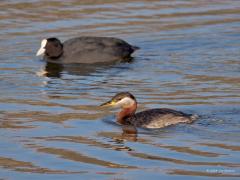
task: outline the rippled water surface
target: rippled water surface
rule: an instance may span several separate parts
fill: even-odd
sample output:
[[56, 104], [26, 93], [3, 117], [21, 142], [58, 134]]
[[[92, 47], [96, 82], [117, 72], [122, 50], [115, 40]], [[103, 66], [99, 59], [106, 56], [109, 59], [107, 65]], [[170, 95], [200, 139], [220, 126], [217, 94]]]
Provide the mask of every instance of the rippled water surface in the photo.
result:
[[[187, 0], [171, 1], [143, 0], [139, 1], [101, 0], [82, 1], [72, 0], [68, 1], [0, 0], [0, 10], [0, 146], [0, 179], [128, 179], [158, 179], [162, 178], [175, 179], [209, 178], [222, 177], [229, 179], [240, 176], [240, 62], [240, 1], [234, 0], [191, 1]], [[45, 68], [45, 63], [35, 56], [41, 40], [47, 37], [55, 36], [63, 40], [82, 35], [109, 36], [119, 37], [141, 48], [134, 56], [134, 60], [130, 63], [118, 64], [107, 67], [100, 67], [89, 69], [79, 67], [71, 68], [54, 67], [54, 71], [45, 76], [40, 73]], [[156, 107], [166, 107], [201, 115], [200, 119], [192, 124], [183, 124], [153, 131], [140, 129], [137, 136], [125, 134], [120, 126], [114, 124], [114, 111], [97, 107], [119, 91], [129, 91], [135, 95], [139, 103], [139, 110]]]

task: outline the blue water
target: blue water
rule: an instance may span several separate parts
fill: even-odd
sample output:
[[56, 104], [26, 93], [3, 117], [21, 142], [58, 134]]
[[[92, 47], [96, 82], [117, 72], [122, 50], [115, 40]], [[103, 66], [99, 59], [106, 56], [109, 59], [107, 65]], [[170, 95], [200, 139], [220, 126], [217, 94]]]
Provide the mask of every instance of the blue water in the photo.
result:
[[[232, 0], [228, 1], [143, 1], [121, 1], [117, 0], [99, 1], [50, 1], [2, 0], [0, 4], [0, 126], [0, 179], [147, 179], [203, 179], [222, 177], [222, 179], [240, 178], [240, 128], [239, 124], [240, 108], [240, 60], [240, 2]], [[80, 35], [105, 36], [112, 36], [121, 38], [142, 48], [134, 54], [134, 60], [130, 63], [117, 64], [105, 67], [84, 67], [70, 68], [54, 67], [54, 71], [46, 75], [40, 73], [46, 69], [46, 64], [35, 56], [42, 39], [54, 36], [63, 41]], [[139, 129], [137, 135], [124, 134], [121, 126], [115, 124], [114, 113], [118, 110], [110, 109], [103, 109], [98, 106], [120, 91], [128, 91], [135, 95], [139, 104], [138, 111], [150, 108], [166, 107], [200, 115], [200, 119], [192, 124], [183, 124], [157, 130]]]

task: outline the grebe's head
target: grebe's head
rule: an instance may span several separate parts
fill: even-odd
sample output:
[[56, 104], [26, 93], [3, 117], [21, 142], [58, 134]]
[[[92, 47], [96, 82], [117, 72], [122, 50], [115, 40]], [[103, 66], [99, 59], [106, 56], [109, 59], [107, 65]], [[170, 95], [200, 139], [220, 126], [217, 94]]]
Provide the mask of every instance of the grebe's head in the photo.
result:
[[43, 39], [41, 43], [41, 47], [40, 48], [36, 54], [36, 56], [45, 55], [50, 58], [57, 58], [61, 56], [63, 52], [63, 46], [61, 42], [56, 38], [49, 38], [47, 39]]
[[117, 93], [111, 100], [104, 103], [99, 106], [111, 106], [116, 107], [127, 108], [131, 107], [136, 104], [136, 100], [134, 96], [131, 93], [127, 92], [119, 92], [121, 93]]

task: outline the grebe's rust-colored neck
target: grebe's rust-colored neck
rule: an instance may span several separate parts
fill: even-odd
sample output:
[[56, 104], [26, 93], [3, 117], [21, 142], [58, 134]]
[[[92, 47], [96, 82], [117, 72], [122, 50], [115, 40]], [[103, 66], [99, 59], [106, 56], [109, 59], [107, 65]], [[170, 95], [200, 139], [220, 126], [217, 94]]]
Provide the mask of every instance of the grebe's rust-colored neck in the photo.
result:
[[122, 111], [120, 111], [117, 115], [117, 122], [121, 124], [126, 124], [125, 120], [126, 118], [134, 115], [136, 111], [137, 107], [137, 103], [135, 102], [134, 101], [133, 105], [122, 109]]

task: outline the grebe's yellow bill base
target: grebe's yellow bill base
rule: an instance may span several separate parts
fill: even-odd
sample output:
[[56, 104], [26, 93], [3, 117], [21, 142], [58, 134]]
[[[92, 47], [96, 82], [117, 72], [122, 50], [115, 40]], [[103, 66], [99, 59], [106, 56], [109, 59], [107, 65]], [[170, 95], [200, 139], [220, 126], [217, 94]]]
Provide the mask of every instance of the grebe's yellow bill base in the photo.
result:
[[188, 114], [178, 111], [171, 109], [165, 108], [151, 109], [136, 113], [135, 114], [137, 107], [137, 102], [135, 98], [131, 93], [127, 92], [122, 92], [117, 94], [109, 101], [100, 105], [101, 106], [107, 106], [120, 107], [121, 111], [117, 113], [116, 118], [117, 116], [117, 122], [123, 125], [131, 125], [135, 127], [152, 128], [161, 128], [172, 125], [180, 123], [191, 123], [195, 120], [196, 120], [198, 116], [196, 115]]

